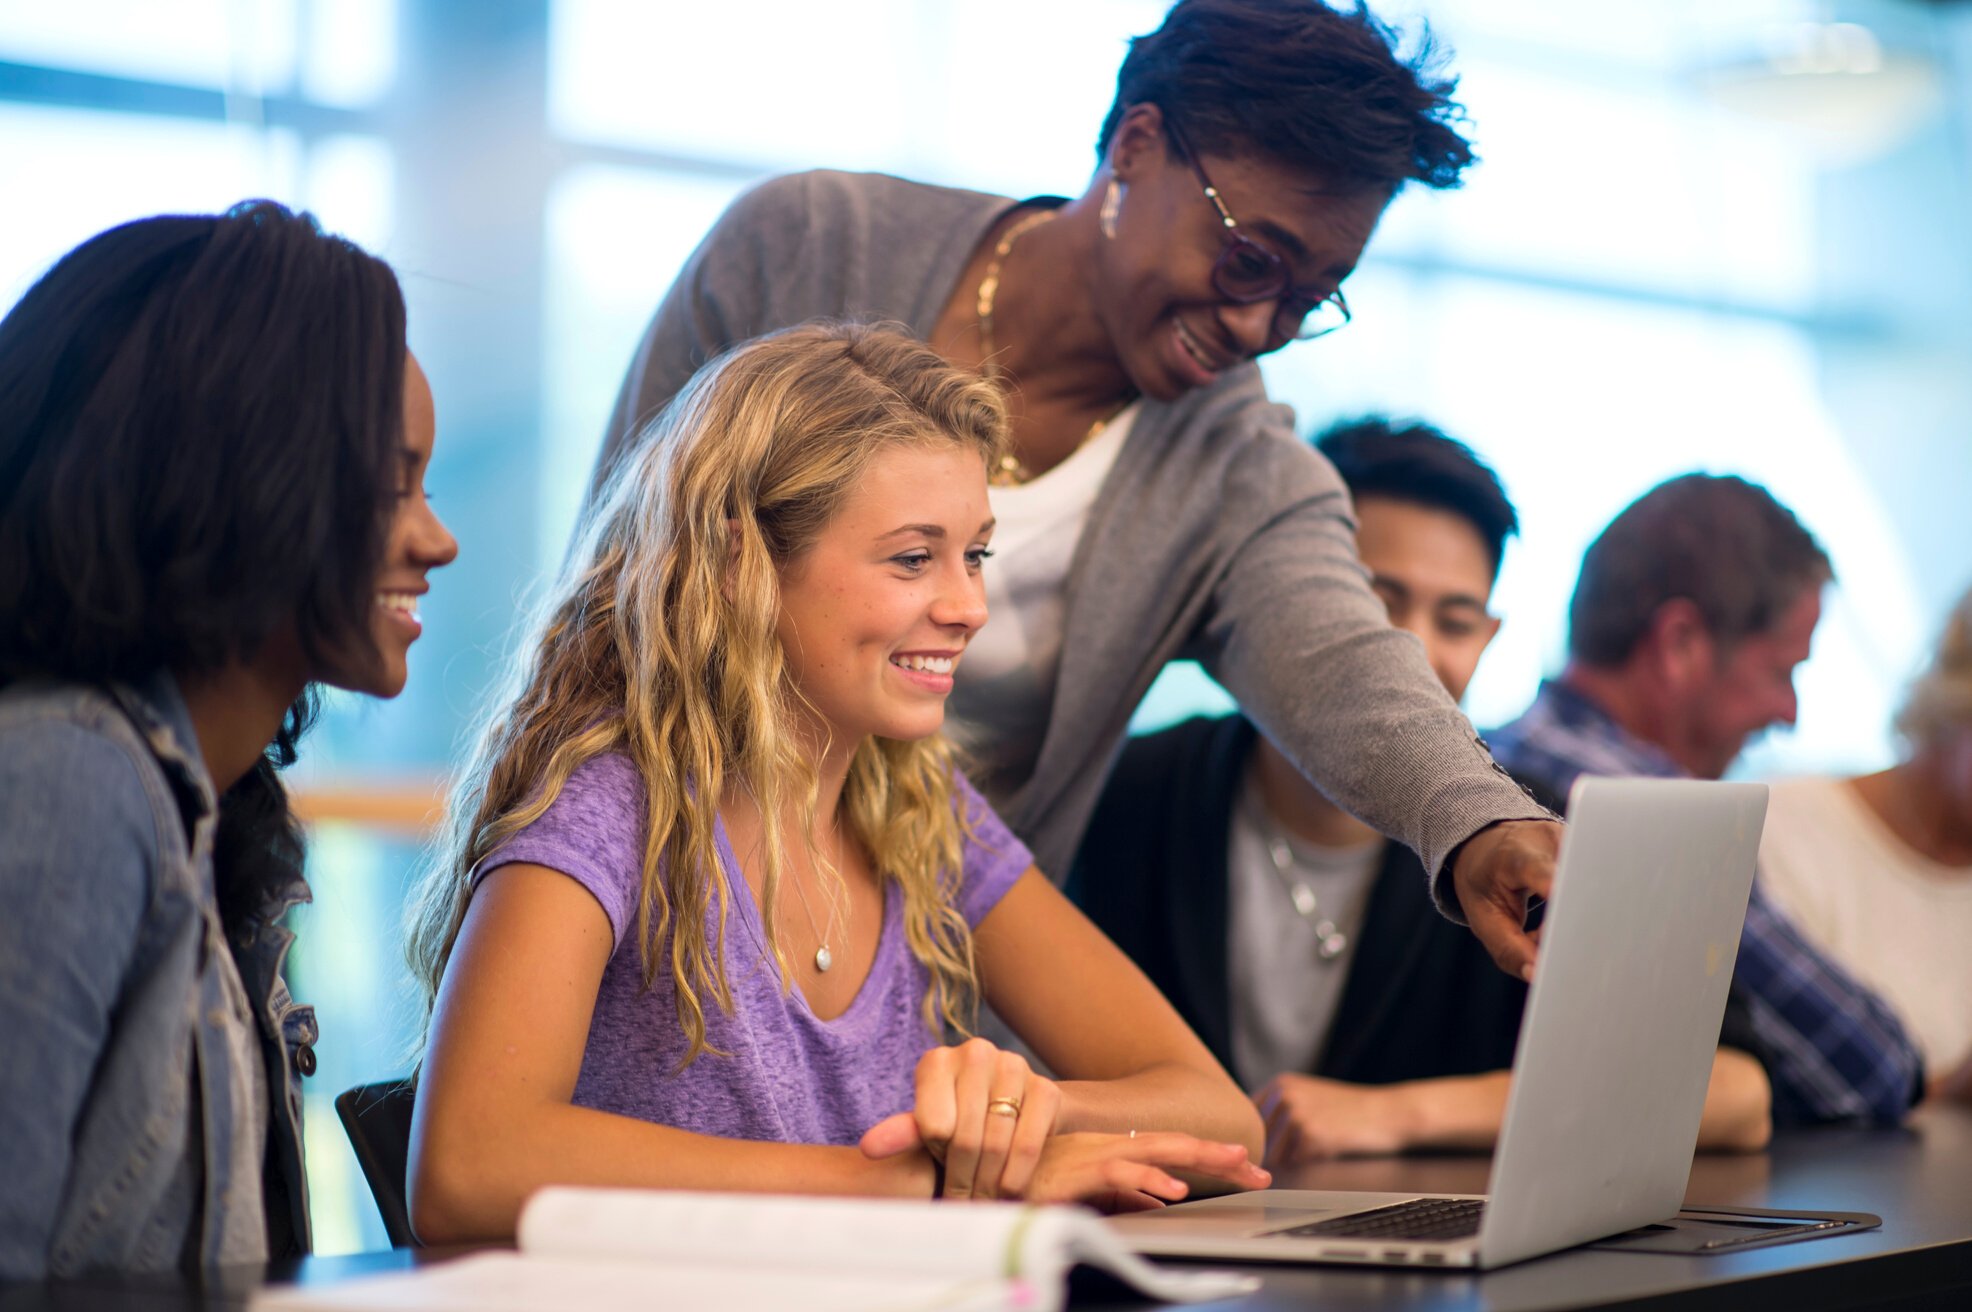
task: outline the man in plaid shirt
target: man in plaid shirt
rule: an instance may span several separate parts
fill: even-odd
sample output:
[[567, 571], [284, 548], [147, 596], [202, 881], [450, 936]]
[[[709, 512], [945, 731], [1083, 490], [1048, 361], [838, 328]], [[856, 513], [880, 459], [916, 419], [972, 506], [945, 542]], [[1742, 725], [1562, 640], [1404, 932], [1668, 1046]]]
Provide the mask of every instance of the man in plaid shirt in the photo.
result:
[[[1753, 734], [1796, 718], [1793, 669], [1807, 658], [1831, 564], [1812, 536], [1765, 489], [1737, 478], [1689, 475], [1660, 484], [1618, 515], [1588, 549], [1570, 606], [1569, 662], [1520, 718], [1485, 736], [1495, 758], [1513, 774], [1561, 797], [1581, 775], [1720, 778]], [[1764, 896], [1755, 881], [1734, 974], [1772, 1083], [1774, 1124], [1893, 1123], [1922, 1095], [1922, 1060], [1888, 1005], [1818, 952]]]

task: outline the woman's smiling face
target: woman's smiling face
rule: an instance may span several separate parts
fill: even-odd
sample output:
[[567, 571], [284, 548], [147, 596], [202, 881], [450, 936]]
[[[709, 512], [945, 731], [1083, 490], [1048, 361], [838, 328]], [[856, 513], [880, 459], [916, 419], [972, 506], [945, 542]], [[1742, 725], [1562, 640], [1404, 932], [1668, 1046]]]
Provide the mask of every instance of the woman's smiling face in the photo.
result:
[[433, 511], [423, 486], [435, 439], [435, 413], [430, 387], [418, 362], [407, 353], [405, 371], [403, 439], [398, 486], [392, 489], [395, 498], [380, 574], [374, 590], [371, 614], [370, 653], [359, 669], [331, 671], [320, 676], [336, 686], [381, 697], [393, 697], [403, 690], [408, 677], [408, 650], [422, 633], [417, 604], [428, 588], [427, 572], [450, 563], [457, 556], [458, 544]]
[[981, 567], [993, 527], [983, 459], [975, 449], [935, 440], [922, 444], [894, 444], [877, 452], [833, 519], [813, 543], [780, 570], [781, 609], [777, 630], [793, 681], [822, 720], [821, 727], [836, 750], [850, 749], [868, 735], [906, 741], [926, 737], [942, 727], [947, 696], [966, 645], [987, 619]]
[[[1213, 269], [1226, 245], [1226, 227], [1190, 163], [1169, 145], [1157, 106], [1134, 106], [1119, 125], [1110, 156], [1112, 173], [1121, 188], [1113, 235], [1098, 244], [1095, 288], [1098, 310], [1121, 364], [1141, 393], [1166, 401], [1214, 381], [1225, 369], [1275, 350], [1293, 338], [1277, 321], [1278, 299], [1241, 304], [1230, 301], [1214, 286]], [[1293, 289], [1320, 297], [1336, 291], [1357, 263], [1392, 196], [1380, 186], [1337, 191], [1318, 178], [1258, 157], [1204, 154], [1199, 160], [1245, 237], [1280, 257]]]

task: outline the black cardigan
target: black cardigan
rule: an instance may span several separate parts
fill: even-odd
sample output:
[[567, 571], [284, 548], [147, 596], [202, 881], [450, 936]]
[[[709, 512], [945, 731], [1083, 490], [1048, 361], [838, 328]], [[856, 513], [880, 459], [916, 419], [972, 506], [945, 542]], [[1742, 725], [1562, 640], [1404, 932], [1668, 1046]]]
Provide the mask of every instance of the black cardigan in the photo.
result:
[[[1235, 716], [1192, 720], [1128, 744], [1093, 818], [1069, 881], [1070, 896], [1150, 977], [1223, 1064], [1231, 1068], [1227, 851], [1232, 813], [1258, 734], [1249, 721]], [[1338, 1080], [1371, 1084], [1498, 1070], [1511, 1064], [1527, 987], [1499, 971], [1474, 936], [1436, 911], [1418, 858], [1399, 843], [1386, 843], [1327, 1044], [1313, 1073]]]
[[[1224, 1065], [1231, 1070], [1227, 849], [1233, 811], [1258, 733], [1250, 722], [1237, 715], [1218, 719], [1198, 718], [1128, 743], [1090, 825], [1068, 883], [1069, 896], [1141, 967]], [[1371, 892], [1329, 1038], [1312, 1074], [1343, 1081], [1373, 1084], [1497, 1071], [1512, 1066], [1527, 986], [1503, 974], [1469, 930], [1446, 919], [1431, 902], [1426, 874], [1410, 849], [1389, 841]], [[1735, 1037], [1744, 1022], [1736, 1003], [1728, 1005], [1727, 1034]]]

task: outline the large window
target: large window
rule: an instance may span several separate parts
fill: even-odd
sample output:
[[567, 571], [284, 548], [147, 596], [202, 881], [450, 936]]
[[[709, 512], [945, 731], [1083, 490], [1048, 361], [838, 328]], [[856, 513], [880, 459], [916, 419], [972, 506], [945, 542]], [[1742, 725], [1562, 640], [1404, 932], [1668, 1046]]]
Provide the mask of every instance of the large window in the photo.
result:
[[[161, 210], [212, 210], [260, 194], [304, 206], [397, 264], [411, 300], [412, 340], [437, 390], [441, 434], [431, 484], [463, 550], [437, 578], [408, 693], [387, 706], [339, 698], [297, 773], [304, 787], [434, 787], [504, 661], [517, 613], [560, 560], [622, 372], [655, 304], [698, 238], [737, 191], [774, 171], [819, 166], [878, 170], [1014, 195], [1080, 192], [1127, 39], [1158, 22], [1162, 0], [757, 0], [715, 5], [606, 0], [69, 0], [0, 5], [0, 306], [70, 246], [106, 225]], [[1469, 695], [1482, 726], [1512, 716], [1561, 657], [1565, 603], [1583, 546], [1613, 512], [1660, 478], [1699, 467], [1765, 481], [1829, 546], [1841, 581], [1802, 679], [1800, 728], [1759, 746], [1748, 771], [1866, 767], [1885, 760], [1887, 712], [1952, 592], [1972, 581], [1971, 447], [1972, 263], [1964, 137], [1972, 102], [1950, 59], [1972, 48], [1972, 22], [1958, 12], [1856, 2], [1840, 9], [1926, 57], [1952, 91], [1944, 106], [1871, 161], [1833, 164], [1800, 137], [1721, 111], [1701, 93], [1704, 71], [1756, 44], [1768, 22], [1817, 16], [1795, 0], [1407, 1], [1384, 11], [1404, 22], [1423, 12], [1454, 51], [1483, 161], [1462, 190], [1401, 196], [1349, 290], [1358, 320], [1344, 333], [1269, 359], [1267, 379], [1310, 431], [1372, 409], [1433, 420], [1497, 464], [1526, 522], [1497, 592], [1506, 624]], [[403, 1070], [412, 1017], [397, 938], [403, 893], [420, 857], [416, 834], [326, 823], [315, 835], [295, 992], [322, 1009], [324, 1037], [308, 1107], [319, 1246], [330, 1252], [382, 1244], [384, 1236], [328, 1104], [339, 1089]], [[1154, 690], [1143, 724], [1223, 703], [1198, 671], [1176, 671]]]

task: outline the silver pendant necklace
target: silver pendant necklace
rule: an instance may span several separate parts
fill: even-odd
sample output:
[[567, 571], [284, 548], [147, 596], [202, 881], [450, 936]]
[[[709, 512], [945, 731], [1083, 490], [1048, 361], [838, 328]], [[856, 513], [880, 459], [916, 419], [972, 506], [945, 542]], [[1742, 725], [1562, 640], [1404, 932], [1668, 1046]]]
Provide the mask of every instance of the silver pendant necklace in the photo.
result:
[[1255, 816], [1261, 830], [1261, 837], [1276, 875], [1294, 910], [1311, 925], [1317, 938], [1317, 957], [1325, 963], [1333, 962], [1345, 953], [1349, 945], [1348, 935], [1333, 917], [1324, 915], [1315, 889], [1292, 874], [1293, 856], [1291, 847], [1272, 819], [1264, 810], [1264, 801], [1256, 797], [1253, 801]]
[[[827, 940], [828, 936], [824, 934], [813, 916], [812, 909], [798, 879], [790, 878], [818, 943], [813, 959], [815, 969], [820, 973], [827, 973], [833, 965], [833, 958]], [[834, 910], [832, 906], [830, 921], [831, 930], [834, 924]]]

